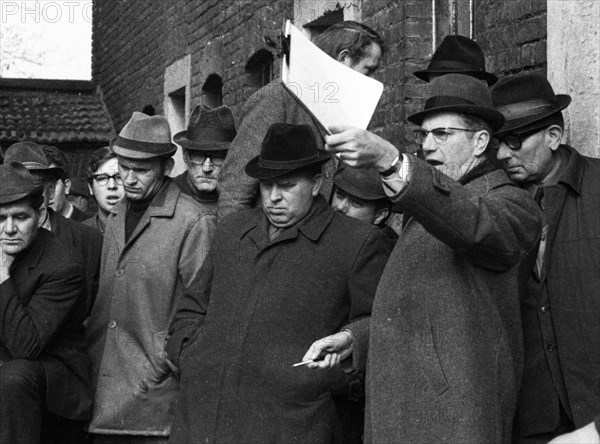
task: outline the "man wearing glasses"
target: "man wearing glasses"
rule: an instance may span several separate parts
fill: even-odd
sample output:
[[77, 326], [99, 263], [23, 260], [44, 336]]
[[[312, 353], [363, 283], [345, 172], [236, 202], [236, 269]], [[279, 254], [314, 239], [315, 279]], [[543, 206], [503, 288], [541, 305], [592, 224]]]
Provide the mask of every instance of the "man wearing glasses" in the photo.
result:
[[599, 443], [600, 405], [600, 160], [583, 156], [570, 146], [562, 144], [564, 121], [561, 111], [570, 104], [571, 96], [556, 95], [545, 77], [533, 73], [503, 79], [492, 92], [495, 107], [505, 115], [507, 121], [497, 135], [500, 142], [497, 158], [502, 161], [510, 178], [535, 196], [542, 212], [543, 232], [536, 263], [529, 278], [522, 308], [525, 350], [525, 370], [516, 425], [516, 442], [525, 443], [547, 442], [558, 436], [557, 442], [572, 442]]
[[183, 147], [183, 157], [188, 169], [173, 180], [184, 193], [193, 197], [204, 208], [216, 214], [219, 193], [218, 184], [220, 174], [227, 152], [236, 134], [234, 115], [229, 107], [222, 106], [212, 109], [202, 106], [198, 106], [193, 110], [187, 130], [174, 135], [174, 141]]
[[378, 287], [370, 322], [370, 334], [354, 327], [315, 342], [302, 360], [314, 359], [324, 355], [324, 360], [308, 366], [325, 368], [351, 356], [355, 370], [360, 371], [367, 355], [367, 402], [365, 426], [365, 442], [510, 442], [522, 367], [522, 340], [519, 316], [519, 297], [524, 287], [527, 267], [531, 267], [540, 230], [539, 212], [533, 199], [511, 182], [504, 171], [495, 167], [488, 146], [493, 132], [503, 126], [504, 116], [492, 108], [491, 94], [483, 82], [464, 75], [448, 74], [431, 82], [424, 111], [411, 115], [407, 120], [421, 127], [414, 133], [423, 150], [425, 161], [399, 152], [392, 144], [369, 132], [353, 128], [333, 128], [334, 135], [326, 137], [326, 148], [347, 164], [357, 167], [373, 166], [380, 172], [384, 188], [390, 199], [410, 216], [391, 255]]

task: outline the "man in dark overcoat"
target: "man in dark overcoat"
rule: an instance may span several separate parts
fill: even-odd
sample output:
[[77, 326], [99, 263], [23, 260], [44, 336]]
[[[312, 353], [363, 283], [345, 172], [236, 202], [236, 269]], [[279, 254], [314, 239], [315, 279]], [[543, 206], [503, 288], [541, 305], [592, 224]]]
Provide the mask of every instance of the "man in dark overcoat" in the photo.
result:
[[494, 106], [506, 116], [506, 123], [497, 135], [500, 142], [497, 158], [502, 161], [509, 176], [536, 198], [542, 212], [543, 232], [535, 266], [530, 274], [522, 307], [525, 350], [525, 369], [516, 424], [516, 443], [545, 443], [557, 436], [560, 443], [599, 443], [600, 420], [600, 160], [580, 155], [573, 147], [561, 143], [564, 132], [564, 121], [561, 111], [570, 104], [571, 97], [563, 94], [556, 95], [547, 79], [537, 73], [504, 78], [492, 91]]
[[0, 167], [0, 382], [0, 444], [40, 443], [43, 419], [49, 413], [73, 420], [85, 420], [89, 418], [92, 400], [89, 388], [89, 361], [86, 356], [83, 323], [86, 316], [86, 289], [82, 264], [70, 250], [52, 234], [41, 227], [46, 212], [42, 185], [36, 185], [33, 177], [21, 163], [10, 162]]
[[367, 131], [348, 128], [334, 128], [337, 134], [327, 137], [327, 148], [351, 166], [373, 166], [379, 170], [387, 193], [410, 216], [381, 278], [374, 304], [369, 335], [350, 326], [353, 336], [343, 335], [316, 342], [304, 359], [327, 355], [323, 363], [312, 363], [312, 367], [327, 366], [327, 356], [333, 362], [350, 356], [360, 365], [368, 350], [367, 387], [366, 441], [378, 443], [403, 442], [417, 443], [448, 442], [510, 442], [523, 361], [519, 301], [540, 231], [540, 217], [535, 203], [528, 194], [511, 183], [505, 172], [495, 166], [488, 148], [492, 133], [503, 125], [504, 117], [492, 108], [490, 92], [482, 82], [461, 74], [447, 74], [432, 81], [423, 111], [410, 116], [409, 121], [419, 126], [415, 131], [415, 139], [422, 147], [425, 161], [400, 153], [392, 144]]
[[322, 165], [331, 155], [318, 150], [314, 134], [308, 125], [273, 124], [267, 133], [260, 154], [247, 164], [246, 173], [259, 180], [263, 207], [232, 214], [221, 221], [207, 259], [192, 286], [186, 290], [170, 329], [166, 352], [181, 371], [181, 388], [170, 442], [180, 443], [201, 442], [237, 443], [290, 442], [328, 443], [336, 439], [337, 421], [332, 393], [346, 389], [346, 374], [338, 368], [320, 374], [306, 369], [305, 365], [293, 366], [315, 339], [338, 331], [345, 326], [369, 316], [376, 287], [391, 248], [388, 241], [377, 228], [333, 211], [319, 192]]

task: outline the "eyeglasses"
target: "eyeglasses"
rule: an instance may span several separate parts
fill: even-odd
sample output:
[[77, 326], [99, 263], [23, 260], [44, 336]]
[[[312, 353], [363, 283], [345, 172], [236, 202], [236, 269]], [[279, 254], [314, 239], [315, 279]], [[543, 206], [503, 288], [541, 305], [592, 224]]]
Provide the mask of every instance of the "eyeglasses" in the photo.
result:
[[435, 128], [431, 130], [417, 129], [413, 131], [414, 136], [416, 144], [422, 145], [427, 137], [427, 135], [431, 133], [434, 139], [438, 143], [446, 143], [448, 136], [454, 133], [447, 131], [450, 130], [457, 131], [476, 132], [481, 130], [468, 129], [464, 128], [444, 127], [446, 128]]
[[100, 186], [104, 186], [108, 183], [110, 179], [113, 179], [117, 185], [122, 185], [123, 181], [120, 175], [118, 174], [111, 175], [105, 174], [98, 174], [92, 176], [94, 181], [100, 185]]
[[504, 137], [498, 138], [499, 144], [504, 143], [512, 150], [517, 150], [521, 149], [523, 141], [535, 134], [543, 130], [541, 129], [536, 129], [531, 131], [519, 134], [514, 134], [508, 135]]
[[210, 159], [211, 164], [217, 167], [219, 167], [223, 165], [225, 158], [224, 156], [213, 156], [208, 155], [196, 154], [190, 159], [190, 163], [195, 166], [201, 166], [205, 163], [206, 159]]

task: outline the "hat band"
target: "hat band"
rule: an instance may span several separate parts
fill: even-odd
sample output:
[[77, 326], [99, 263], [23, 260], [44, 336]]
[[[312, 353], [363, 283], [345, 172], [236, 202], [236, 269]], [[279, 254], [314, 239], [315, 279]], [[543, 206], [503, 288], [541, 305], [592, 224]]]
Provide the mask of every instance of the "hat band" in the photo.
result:
[[507, 120], [513, 120], [545, 113], [555, 109], [557, 110], [561, 107], [557, 101], [550, 99], [533, 99], [535, 100], [524, 101], [505, 105], [495, 108], [504, 115]]
[[49, 169], [49, 166], [38, 162], [22, 162], [26, 169]]
[[424, 110], [441, 107], [448, 106], [456, 106], [467, 105], [472, 106], [476, 104], [471, 101], [460, 97], [450, 96], [434, 96], [427, 100], [425, 105]]
[[236, 131], [232, 129], [216, 128], [198, 128], [193, 131], [187, 131], [186, 136], [189, 141], [196, 143], [225, 142], [229, 142], [233, 140], [236, 135]]
[[136, 151], [142, 151], [146, 153], [153, 154], [163, 154], [167, 150], [173, 149], [173, 143], [159, 143], [140, 141], [129, 139], [119, 135], [115, 140], [112, 145], [127, 149], [130, 149]]
[[432, 61], [428, 67], [428, 70], [433, 70], [437, 69], [447, 71], [462, 70], [486, 72], [482, 68], [469, 64], [463, 62], [455, 61], [439, 60], [441, 61]]
[[315, 155], [308, 157], [296, 160], [290, 161], [280, 161], [268, 160], [260, 158], [259, 157], [258, 164], [261, 168], [274, 169], [279, 169], [283, 170], [297, 167], [313, 161], [319, 160], [319, 155], [317, 152]]

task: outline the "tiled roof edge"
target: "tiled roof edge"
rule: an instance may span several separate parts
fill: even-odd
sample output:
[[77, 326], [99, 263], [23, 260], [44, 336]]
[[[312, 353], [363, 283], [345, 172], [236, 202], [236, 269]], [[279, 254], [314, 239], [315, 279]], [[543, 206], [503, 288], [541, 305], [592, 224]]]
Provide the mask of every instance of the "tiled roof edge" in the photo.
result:
[[18, 89], [29, 90], [33, 89], [55, 91], [63, 91], [84, 92], [95, 93], [95, 86], [92, 81], [82, 80], [65, 80], [43, 79], [26, 79], [4, 78], [0, 78], [0, 89]]

